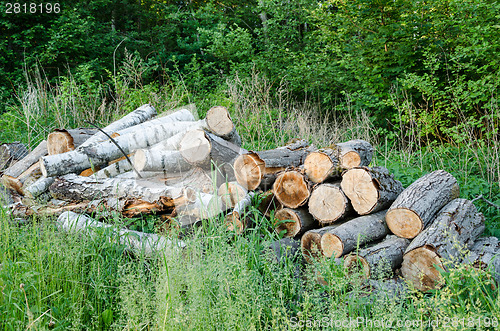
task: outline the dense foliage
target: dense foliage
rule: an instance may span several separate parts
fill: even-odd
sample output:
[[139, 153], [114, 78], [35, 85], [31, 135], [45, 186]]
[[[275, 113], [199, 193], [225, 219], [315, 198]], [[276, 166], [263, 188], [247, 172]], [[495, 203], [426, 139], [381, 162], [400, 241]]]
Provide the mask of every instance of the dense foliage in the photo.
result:
[[[305, 0], [286, 1], [266, 0], [180, 1], [94, 0], [86, 2], [62, 0], [60, 13], [8, 14], [3, 9], [0, 15], [0, 94], [3, 102], [10, 100], [24, 83], [23, 67], [41, 66], [51, 81], [70, 70], [77, 79], [107, 83], [111, 82], [116, 74], [116, 68], [129, 52], [142, 59], [146, 65], [145, 84], [153, 82], [162, 84], [181, 79], [191, 93], [207, 93], [214, 89], [230, 75], [248, 76], [253, 71], [263, 72], [273, 81], [285, 80], [297, 98], [315, 99], [324, 104], [338, 104], [348, 99], [355, 108], [368, 110], [381, 133], [416, 125], [427, 140], [458, 141], [464, 123], [481, 134], [486, 121], [498, 122], [497, 102], [499, 86], [500, 3], [490, 0], [446, 0], [413, 1], [393, 0], [327, 0], [323, 1]], [[397, 115], [400, 100], [405, 100], [405, 113]], [[107, 92], [111, 97], [116, 87], [111, 84]]]

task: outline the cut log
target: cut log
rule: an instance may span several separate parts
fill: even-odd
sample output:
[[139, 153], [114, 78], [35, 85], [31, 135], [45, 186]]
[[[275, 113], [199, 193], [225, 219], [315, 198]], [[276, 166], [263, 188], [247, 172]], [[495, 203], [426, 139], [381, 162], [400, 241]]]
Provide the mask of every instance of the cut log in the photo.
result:
[[316, 186], [311, 194], [308, 204], [311, 215], [322, 225], [330, 224], [344, 218], [352, 210], [352, 206], [340, 187], [340, 182], [336, 183], [327, 183]]
[[363, 140], [352, 140], [347, 142], [337, 144], [333, 147], [312, 152], [304, 159], [304, 169], [306, 174], [311, 181], [315, 183], [321, 183], [330, 178], [339, 178], [343, 170], [358, 167], [367, 166], [370, 164], [373, 154], [373, 147], [367, 142]]
[[443, 170], [437, 170], [422, 177], [405, 189], [392, 204], [386, 216], [387, 224], [392, 233], [400, 237], [411, 239], [415, 237], [424, 230], [427, 225], [432, 221], [439, 210], [449, 202], [459, 196], [459, 187], [456, 179], [450, 174]]
[[298, 254], [300, 247], [300, 241], [292, 238], [283, 238], [273, 242], [267, 247], [266, 251], [271, 252], [272, 260], [276, 263], [281, 263], [288, 259], [294, 262], [300, 262], [301, 258], [301, 254]]
[[158, 235], [125, 229], [116, 229], [114, 226], [97, 221], [84, 215], [80, 215], [70, 211], [60, 214], [57, 220], [58, 227], [65, 231], [77, 233], [80, 232], [86, 235], [94, 236], [99, 229], [112, 229], [113, 237], [117, 237], [118, 241], [135, 254], [139, 255], [143, 254], [148, 257], [152, 256], [156, 253], [164, 253], [169, 250], [185, 247], [185, 243], [181, 241], [175, 244], [170, 240]]
[[389, 207], [404, 189], [402, 185], [385, 167], [375, 167], [371, 168], [363, 167], [358, 167], [349, 170], [344, 173], [342, 177], [341, 187], [343, 191], [350, 200], [354, 209], [358, 214], [363, 215], [370, 214]]
[[[110, 124], [101, 130], [105, 132], [110, 135], [118, 131], [138, 124], [146, 121], [157, 115], [156, 111], [153, 107], [148, 104], [145, 104], [118, 120]], [[102, 132], [99, 131], [83, 143], [80, 147], [89, 146], [95, 143], [108, 140], [108, 137]]]
[[17, 142], [11, 143], [5, 143], [0, 145], [0, 171], [1, 171], [7, 168], [23, 158], [28, 155], [28, 151], [26, 147], [23, 143]]
[[238, 234], [241, 234], [248, 226], [248, 220], [244, 216], [245, 210], [251, 206], [252, 200], [256, 192], [248, 192], [244, 197], [235, 204], [234, 208], [231, 213], [227, 214], [225, 218], [225, 223], [227, 227], [228, 231], [234, 231]]
[[4, 175], [16, 178], [20, 176], [27, 170], [36, 163], [37, 163], [40, 157], [47, 155], [47, 142], [44, 140], [32, 151], [26, 156], [4, 171]]
[[284, 237], [298, 237], [307, 231], [318, 226], [318, 223], [314, 219], [308, 212], [306, 208], [294, 209], [287, 208], [283, 208], [275, 213], [275, 217], [277, 221], [275, 225], [275, 230], [278, 234], [285, 230]]
[[153, 151], [141, 149], [135, 152], [134, 161], [134, 166], [136, 170], [140, 172], [145, 171], [154, 171], [177, 172], [187, 171], [194, 166], [186, 161], [179, 151], [171, 150]]
[[286, 171], [278, 175], [273, 185], [273, 193], [278, 200], [283, 206], [294, 209], [305, 204], [308, 200], [311, 193], [311, 184], [301, 172], [294, 170]]
[[269, 189], [276, 178], [277, 173], [289, 167], [297, 167], [302, 165], [304, 158], [315, 148], [304, 140], [297, 140], [285, 146], [266, 151], [252, 152], [239, 156], [234, 163], [234, 169], [236, 180], [243, 186], [249, 190], [253, 190], [260, 188], [265, 191]]
[[24, 190], [25, 194], [32, 198], [35, 198], [39, 196], [48, 191], [49, 188], [53, 183], [55, 179], [52, 177], [42, 177], [39, 179]]
[[6, 175], [2, 175], [2, 181], [6, 187], [14, 190], [21, 195], [25, 195], [24, 187], [28, 186], [35, 182], [39, 178], [41, 177], [41, 173], [40, 168], [38, 162], [36, 162], [27, 169], [17, 177], [13, 177]]
[[321, 249], [324, 255], [328, 257], [340, 257], [363, 245], [382, 238], [388, 234], [388, 230], [386, 225], [385, 218], [386, 210], [374, 214], [358, 217], [348, 221], [333, 229], [323, 234], [321, 238]]
[[[112, 178], [117, 176], [131, 171], [132, 167], [127, 159], [123, 159], [123, 160], [113, 163], [106, 167], [92, 174], [91, 174], [93, 178], [101, 179], [108, 178]], [[129, 158], [134, 162], [134, 155]], [[83, 174], [79, 175], [83, 176]], [[135, 174], [134, 177], [135, 179]]]
[[398, 237], [394, 235], [388, 235], [384, 240], [379, 243], [372, 245], [357, 252], [352, 253], [345, 257], [344, 261], [344, 265], [349, 274], [361, 272], [363, 278], [367, 279], [370, 278], [386, 278], [391, 277], [394, 271], [400, 267], [403, 260], [403, 256], [406, 249], [410, 243], [408, 239]]
[[415, 288], [424, 291], [438, 287], [441, 279], [438, 268], [443, 270], [447, 270], [445, 261], [449, 261], [453, 266], [462, 261], [460, 250], [472, 247], [474, 242], [485, 229], [484, 220], [484, 216], [479, 212], [471, 201], [464, 199], [454, 199], [442, 208], [428, 228], [415, 237], [405, 252], [401, 270], [404, 278], [413, 284]]
[[342, 223], [339, 223], [321, 228], [316, 229], [312, 229], [304, 233], [301, 239], [301, 247], [302, 253], [304, 257], [307, 262], [312, 263], [314, 259], [317, 259], [326, 255], [322, 250], [321, 243], [321, 239], [324, 234], [337, 228]]
[[243, 199], [244, 199], [248, 192], [245, 188], [238, 184], [237, 182], [233, 181], [234, 182], [229, 182], [221, 184], [218, 189], [218, 194], [221, 198], [222, 202], [224, 203], [227, 208], [233, 208]]
[[494, 237], [484, 237], [478, 239], [470, 249], [469, 253], [464, 260], [465, 264], [471, 265], [478, 269], [483, 270], [488, 270], [496, 281], [497, 285], [500, 285], [500, 243], [498, 238]]
[[222, 202], [220, 198], [216, 195], [204, 193], [197, 193], [195, 196], [195, 201], [192, 203], [176, 207], [176, 209], [178, 216], [191, 216], [195, 217], [199, 219], [206, 219], [213, 218], [217, 216], [224, 211]]
[[206, 117], [207, 129], [216, 135], [228, 141], [237, 146], [241, 146], [241, 139], [231, 118], [227, 109], [227, 108], [220, 106], [216, 106], [207, 111]]
[[81, 145], [91, 137], [97, 133], [97, 129], [79, 128], [77, 129], [72, 129], [68, 130], [62, 129], [57, 129], [53, 132], [48, 135], [47, 140], [47, 145], [48, 155], [59, 154], [74, 150], [77, 147]]
[[269, 191], [264, 192], [260, 195], [261, 199], [261, 200], [257, 208], [257, 209], [261, 212], [267, 217], [271, 217], [271, 213], [280, 209], [283, 208], [282, 204], [276, 199], [272, 190], [267, 190]]

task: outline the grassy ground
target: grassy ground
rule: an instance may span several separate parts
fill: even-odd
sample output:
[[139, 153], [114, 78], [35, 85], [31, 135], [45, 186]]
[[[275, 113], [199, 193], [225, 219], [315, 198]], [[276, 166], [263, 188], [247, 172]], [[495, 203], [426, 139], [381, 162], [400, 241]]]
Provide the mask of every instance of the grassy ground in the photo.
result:
[[[36, 219], [24, 226], [11, 218], [0, 208], [0, 328], [6, 330], [37, 329], [130, 329], [135, 330], [164, 329], [168, 330], [191, 329], [343, 329], [376, 330], [392, 326], [398, 329], [494, 329], [500, 322], [500, 294], [485, 272], [463, 268], [442, 273], [445, 284], [442, 289], [425, 294], [412, 290], [393, 296], [383, 294], [369, 295], [353, 275], [349, 276], [331, 260], [323, 260], [305, 267], [301, 275], [297, 275], [296, 260], [288, 258], [277, 264], [261, 251], [279, 237], [272, 229], [272, 223], [252, 208], [250, 212], [257, 226], [238, 236], [226, 231], [220, 219], [209, 220], [192, 235], [184, 238], [188, 248], [150, 259], [125, 253], [123, 246], [109, 242], [104, 233], [90, 238], [59, 232], [50, 218]], [[275, 86], [256, 74], [251, 81], [228, 80], [225, 90], [200, 100], [173, 86], [166, 88], [143, 87], [140, 91], [123, 88], [116, 98], [117, 103], [103, 104], [99, 86], [83, 90], [70, 80], [55, 88], [48, 88], [40, 81], [20, 96], [22, 106], [1, 117], [0, 121], [9, 125], [1, 134], [1, 140], [21, 139], [34, 143], [42, 138], [53, 126], [82, 125], [85, 119], [108, 121], [142, 102], [151, 101], [159, 110], [167, 110], [179, 104], [196, 101], [201, 116], [213, 103], [229, 106], [247, 148], [262, 149], [284, 144], [289, 138], [304, 137], [321, 146], [352, 138], [362, 138], [371, 141], [378, 150], [373, 164], [387, 166], [405, 186], [429, 171], [441, 168], [455, 175], [461, 186], [461, 197], [473, 198], [480, 194], [500, 205], [498, 144], [493, 138], [486, 143], [472, 137], [458, 146], [421, 146], [410, 132], [402, 132], [392, 144], [378, 138], [367, 114], [347, 110], [341, 119], [327, 113], [321, 118], [313, 115], [316, 106], [312, 103], [295, 104], [287, 95], [285, 86]], [[487, 234], [500, 235], [500, 216], [498, 211], [479, 200], [475, 204], [487, 217]], [[121, 226], [125, 220], [115, 218], [107, 221]], [[323, 285], [317, 282], [318, 277], [325, 279]]]

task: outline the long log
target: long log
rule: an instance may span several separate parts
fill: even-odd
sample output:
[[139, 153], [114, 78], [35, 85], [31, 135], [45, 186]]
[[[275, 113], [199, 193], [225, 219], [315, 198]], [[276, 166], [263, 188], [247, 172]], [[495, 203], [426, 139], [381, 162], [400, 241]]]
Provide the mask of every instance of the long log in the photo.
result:
[[382, 238], [388, 234], [388, 230], [385, 221], [386, 210], [374, 214], [358, 217], [348, 221], [333, 229], [323, 234], [321, 238], [321, 249], [324, 255], [328, 257], [334, 257], [338, 258], [346, 254], [363, 245]]
[[352, 209], [352, 205], [340, 187], [340, 182], [335, 183], [327, 183], [316, 186], [312, 192], [308, 204], [310, 214], [322, 225], [330, 224], [344, 218]]
[[206, 117], [207, 129], [211, 132], [220, 137], [228, 141], [237, 146], [241, 146], [242, 141], [230, 116], [227, 108], [220, 106], [215, 106], [208, 110]]
[[459, 196], [459, 187], [456, 179], [450, 174], [443, 170], [437, 170], [426, 175], [417, 180], [402, 192], [390, 207], [386, 216], [387, 224], [392, 233], [400, 237], [411, 239], [415, 237], [424, 230], [427, 225], [433, 220], [438, 211], [442, 208], [449, 202]]
[[498, 286], [500, 283], [500, 243], [498, 238], [494, 237], [484, 237], [478, 239], [470, 249], [469, 253], [464, 260], [463, 263], [473, 266], [481, 270], [488, 270], [491, 274], [495, 280]]
[[244, 216], [245, 210], [249, 208], [252, 204], [252, 200], [256, 192], [251, 191], [246, 194], [240, 201], [235, 204], [233, 209], [231, 213], [227, 214], [224, 221], [227, 227], [228, 231], [234, 231], [238, 234], [241, 234], [248, 226], [248, 220]]
[[252, 151], [237, 158], [234, 163], [234, 169], [236, 180], [243, 186], [249, 190], [253, 190], [260, 188], [265, 191], [269, 189], [276, 178], [278, 172], [290, 167], [297, 167], [302, 165], [304, 158], [315, 148], [304, 140], [297, 140], [285, 146], [270, 150], [262, 151]]
[[278, 234], [284, 231], [284, 237], [298, 237], [307, 231], [318, 226], [318, 223], [314, 219], [308, 212], [306, 208], [293, 209], [289, 208], [284, 208], [279, 210], [275, 213], [275, 217], [277, 221], [275, 225], [275, 230]]
[[17, 141], [12, 143], [5, 143], [0, 145], [0, 171], [1, 171], [7, 168], [23, 158], [28, 155], [28, 151], [26, 147], [23, 143]]
[[153, 151], [141, 149], [135, 152], [134, 159], [134, 166], [136, 170], [140, 172], [145, 171], [154, 171], [177, 172], [187, 171], [194, 166], [185, 160], [180, 151], [172, 150]]
[[37, 163], [40, 157], [47, 155], [47, 143], [45, 139], [32, 151], [26, 156], [4, 171], [4, 176], [8, 176], [10, 177], [17, 178], [34, 164]]
[[273, 185], [273, 193], [279, 202], [284, 206], [293, 209], [304, 205], [310, 197], [312, 186], [305, 175], [296, 170], [288, 170], [290, 171], [285, 171], [278, 175]]
[[60, 215], [57, 220], [58, 227], [65, 231], [77, 233], [81, 232], [86, 235], [94, 236], [99, 229], [110, 229], [112, 232], [112, 238], [117, 238], [119, 242], [127, 247], [127, 249], [138, 255], [144, 254], [146, 256], [150, 257], [157, 253], [164, 253], [170, 250], [185, 247], [185, 243], [181, 241], [174, 244], [170, 239], [155, 234], [136, 231], [125, 229], [116, 229], [114, 226], [97, 221], [87, 216], [68, 211]]
[[400, 267], [403, 260], [403, 256], [406, 249], [410, 243], [410, 240], [392, 235], [388, 235], [383, 241], [347, 255], [344, 260], [344, 266], [350, 274], [360, 271], [362, 275], [362, 278], [368, 279], [369, 278], [387, 278], [392, 276], [393, 272]]
[[367, 166], [370, 164], [373, 154], [373, 147], [367, 142], [363, 140], [352, 140], [347, 142], [334, 145], [333, 147], [311, 152], [304, 160], [304, 170], [310, 180], [315, 183], [321, 183], [330, 178], [339, 178], [344, 170], [356, 167]]
[[74, 150], [76, 148], [81, 145], [91, 137], [97, 133], [97, 129], [81, 128], [76, 129], [72, 129], [68, 130], [64, 129], [57, 129], [49, 134], [47, 138], [47, 145], [48, 155], [59, 154]]
[[385, 167], [375, 167], [371, 168], [365, 167], [357, 167], [346, 171], [342, 176], [341, 188], [350, 200], [355, 211], [360, 215], [364, 215], [376, 212], [389, 207], [404, 189], [402, 185]]
[[484, 216], [479, 212], [471, 201], [464, 199], [454, 199], [441, 209], [430, 226], [413, 239], [405, 252], [401, 271], [405, 279], [413, 284], [415, 288], [424, 291], [438, 287], [441, 279], [438, 268], [444, 270], [448, 269], [444, 262], [449, 260], [452, 265], [458, 264], [462, 259], [460, 251], [472, 247], [474, 242], [485, 229], [484, 220]]

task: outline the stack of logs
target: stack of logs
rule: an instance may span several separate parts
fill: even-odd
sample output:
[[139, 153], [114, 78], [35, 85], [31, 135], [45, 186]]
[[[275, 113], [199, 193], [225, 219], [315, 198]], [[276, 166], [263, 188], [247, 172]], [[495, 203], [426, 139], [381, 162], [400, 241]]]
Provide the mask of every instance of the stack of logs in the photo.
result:
[[[318, 149], [304, 140], [296, 140], [276, 149], [249, 152], [241, 147], [242, 141], [226, 108], [217, 106], [208, 111], [205, 119], [197, 120], [188, 109], [182, 109], [165, 116], [158, 116], [153, 106], [144, 105], [103, 129], [55, 130], [29, 154], [21, 143], [0, 145], [0, 166], [4, 165], [2, 179], [6, 187], [12, 191], [14, 199], [9, 211], [15, 216], [60, 215], [59, 222], [65, 227], [85, 225], [76, 213], [94, 213], [94, 218], [113, 210], [128, 218], [153, 213], [163, 220], [162, 229], [176, 227], [184, 229], [200, 224], [201, 220], [223, 215], [226, 228], [239, 234], [256, 223], [246, 212], [254, 204], [266, 216], [275, 221], [275, 230], [287, 238], [282, 244], [301, 252], [307, 262], [322, 258], [332, 258], [345, 266], [350, 273], [359, 272], [366, 278], [389, 277], [400, 272], [405, 279], [421, 290], [432, 289], [440, 285], [440, 269], [446, 270], [458, 263], [466, 263], [478, 267], [492, 266], [496, 280], [500, 282], [500, 263], [494, 258], [500, 250], [498, 238], [479, 238], [484, 229], [484, 219], [470, 200], [459, 199], [459, 189], [456, 179], [446, 171], [438, 170], [424, 176], [406, 188], [384, 167], [370, 167], [374, 150], [367, 141], [353, 140]], [[465, 258], [462, 250], [471, 250]], [[102, 223], [90, 220], [93, 225]]]

